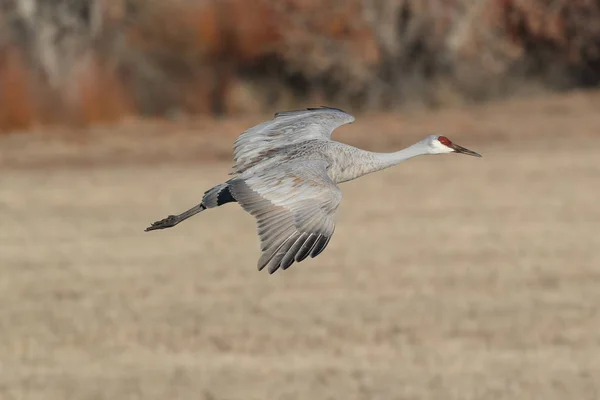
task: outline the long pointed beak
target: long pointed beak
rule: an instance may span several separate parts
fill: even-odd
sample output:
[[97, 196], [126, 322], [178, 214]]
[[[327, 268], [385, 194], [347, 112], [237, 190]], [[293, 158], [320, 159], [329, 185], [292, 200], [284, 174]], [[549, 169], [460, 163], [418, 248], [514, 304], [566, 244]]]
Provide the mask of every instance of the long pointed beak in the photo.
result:
[[456, 153], [459, 153], [473, 156], [478, 157], [483, 157], [481, 155], [475, 152], [453, 143], [450, 147], [455, 150]]

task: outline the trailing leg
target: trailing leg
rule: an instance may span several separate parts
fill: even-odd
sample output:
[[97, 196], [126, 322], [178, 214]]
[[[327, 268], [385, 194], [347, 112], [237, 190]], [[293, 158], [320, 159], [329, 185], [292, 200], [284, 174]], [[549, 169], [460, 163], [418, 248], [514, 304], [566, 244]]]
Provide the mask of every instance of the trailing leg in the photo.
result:
[[233, 196], [229, 188], [229, 183], [224, 183], [219, 185], [218, 185], [205, 192], [201, 203], [178, 215], [170, 215], [166, 218], [156, 222], [152, 223], [150, 227], [146, 228], [145, 231], [149, 231], [168, 228], [172, 227], [200, 212], [206, 209], [211, 208], [218, 207], [224, 204], [237, 201]]
[[206, 209], [206, 207], [201, 203], [194, 207], [180, 214], [176, 215], [170, 215], [166, 218], [156, 222], [152, 223], [150, 227], [146, 228], [145, 231], [150, 231], [152, 230], [169, 228], [174, 226], [186, 219]]

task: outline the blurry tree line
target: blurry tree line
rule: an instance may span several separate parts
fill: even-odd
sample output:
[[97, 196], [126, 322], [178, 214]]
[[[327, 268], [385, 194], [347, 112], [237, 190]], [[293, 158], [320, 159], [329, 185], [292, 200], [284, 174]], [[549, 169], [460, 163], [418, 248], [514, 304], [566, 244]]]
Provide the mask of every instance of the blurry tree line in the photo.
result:
[[0, 5], [0, 129], [22, 129], [37, 124], [82, 124], [117, 120], [128, 115], [175, 117], [193, 114], [226, 115], [325, 104], [357, 110], [395, 108], [411, 103], [433, 107], [525, 93], [533, 89], [554, 90], [596, 86], [600, 81], [600, 0], [138, 0], [1, 0]]

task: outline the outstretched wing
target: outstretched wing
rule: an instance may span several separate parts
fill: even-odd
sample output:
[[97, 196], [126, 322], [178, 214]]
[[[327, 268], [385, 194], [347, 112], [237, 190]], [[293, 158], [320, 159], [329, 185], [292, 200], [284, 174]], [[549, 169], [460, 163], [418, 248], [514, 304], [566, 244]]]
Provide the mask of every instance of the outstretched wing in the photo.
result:
[[279, 268], [286, 269], [295, 262], [300, 262], [308, 256], [315, 257], [324, 250], [334, 232], [335, 226], [334, 216], [342, 197], [340, 190], [326, 173], [327, 161], [300, 161], [281, 165], [247, 179], [235, 178], [229, 184], [234, 196], [243, 208], [257, 219], [258, 231], [261, 241], [262, 254], [258, 262], [258, 269], [262, 270], [266, 265], [270, 274]]
[[276, 156], [278, 150], [290, 145], [316, 139], [329, 140], [333, 131], [340, 126], [355, 121], [354, 117], [344, 111], [333, 108], [323, 107], [321, 108], [309, 108], [304, 110], [277, 112], [273, 119], [252, 127], [240, 135], [234, 144], [234, 161], [233, 174], [239, 174], [263, 160]]

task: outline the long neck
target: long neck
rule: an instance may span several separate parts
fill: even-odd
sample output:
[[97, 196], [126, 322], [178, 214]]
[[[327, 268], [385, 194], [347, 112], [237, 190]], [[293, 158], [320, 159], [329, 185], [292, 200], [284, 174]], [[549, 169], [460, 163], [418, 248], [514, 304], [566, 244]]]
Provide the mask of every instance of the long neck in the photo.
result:
[[331, 178], [336, 182], [340, 183], [355, 179], [361, 176], [385, 169], [416, 156], [428, 154], [427, 147], [424, 143], [419, 142], [405, 149], [391, 153], [379, 153], [362, 150], [346, 145], [336, 145], [341, 147], [335, 153], [335, 162], [330, 172]]
[[372, 166], [373, 170], [368, 172], [375, 172], [398, 164], [404, 161], [417, 156], [428, 154], [428, 148], [421, 142], [399, 151], [390, 153], [371, 153], [373, 156], [373, 164]]

